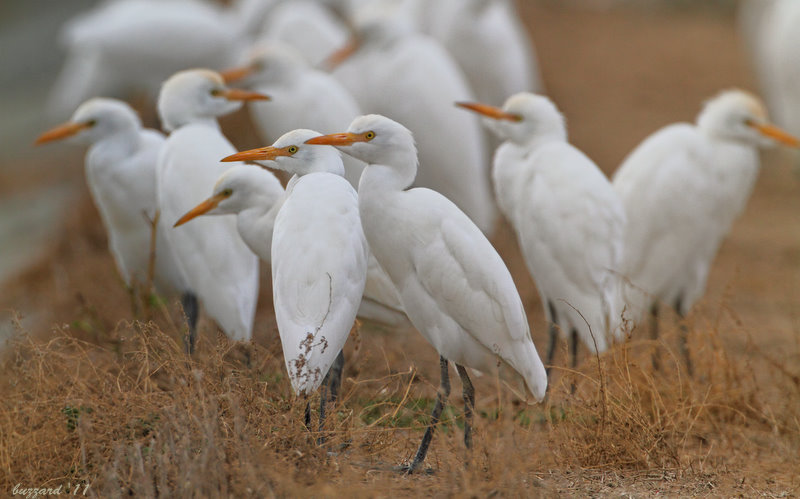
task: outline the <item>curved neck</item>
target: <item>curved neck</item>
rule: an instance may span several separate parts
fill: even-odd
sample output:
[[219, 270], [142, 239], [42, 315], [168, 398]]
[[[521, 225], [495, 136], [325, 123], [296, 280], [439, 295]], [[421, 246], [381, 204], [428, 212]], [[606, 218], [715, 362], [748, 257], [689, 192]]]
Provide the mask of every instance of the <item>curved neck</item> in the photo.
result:
[[371, 164], [366, 167], [361, 176], [358, 189], [360, 196], [362, 191], [366, 192], [384, 190], [390, 190], [401, 191], [406, 189], [412, 185], [416, 176], [416, 165], [414, 164], [413, 168], [408, 167], [404, 168], [400, 168], [383, 165]]
[[102, 138], [94, 143], [90, 149], [94, 149], [113, 150], [115, 154], [122, 156], [130, 156], [134, 154], [141, 148], [142, 142], [140, 129], [132, 128], [119, 130], [114, 133]]

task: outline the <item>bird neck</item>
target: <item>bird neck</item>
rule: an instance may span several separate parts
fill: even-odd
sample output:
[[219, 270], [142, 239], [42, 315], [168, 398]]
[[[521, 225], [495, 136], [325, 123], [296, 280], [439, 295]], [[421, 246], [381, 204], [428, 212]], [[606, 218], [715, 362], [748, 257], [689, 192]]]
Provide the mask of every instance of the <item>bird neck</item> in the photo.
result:
[[415, 179], [417, 171], [416, 160], [412, 163], [408, 163], [403, 167], [391, 166], [376, 164], [370, 164], [366, 167], [361, 176], [358, 190], [360, 196], [362, 191], [367, 192], [386, 191], [390, 190], [395, 191], [401, 191], [406, 189], [412, 185]]
[[91, 148], [112, 151], [117, 155], [124, 156], [130, 156], [134, 154], [141, 148], [142, 142], [140, 131], [134, 128], [119, 130], [96, 142]]
[[269, 260], [270, 256], [270, 245], [268, 244], [271, 239], [269, 236], [272, 232], [277, 214], [282, 204], [280, 201], [271, 204], [265, 199], [259, 200], [250, 207], [238, 213], [237, 218], [237, 229], [240, 235], [245, 242], [260, 258]]

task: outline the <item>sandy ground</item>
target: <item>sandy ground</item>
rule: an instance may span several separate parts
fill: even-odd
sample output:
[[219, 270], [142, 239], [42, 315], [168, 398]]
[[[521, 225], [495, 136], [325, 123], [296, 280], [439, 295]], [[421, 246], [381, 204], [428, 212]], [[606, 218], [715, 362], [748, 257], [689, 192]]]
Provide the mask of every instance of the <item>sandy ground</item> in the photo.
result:
[[[692, 121], [704, 100], [724, 88], [755, 88], [731, 9], [586, 9], [551, 1], [521, 1], [520, 8], [535, 41], [547, 91], [567, 117], [571, 140], [610, 174], [637, 143], [658, 128], [674, 121]], [[800, 225], [795, 214], [800, 210], [800, 180], [786, 154], [771, 153], [765, 157], [764, 167], [750, 204], [720, 252], [709, 281], [708, 292], [689, 317], [698, 356], [714, 354], [697, 332], [713, 330], [741, 370], [748, 371], [750, 354], [796, 370], [800, 356], [798, 289], [800, 266]], [[84, 187], [79, 188], [80, 194], [65, 213], [64, 228], [48, 247], [45, 259], [0, 290], [0, 312], [8, 330], [11, 318], [21, 319], [26, 330], [42, 336], [54, 325], [96, 324], [99, 331], [114, 329], [121, 319], [130, 317], [128, 298], [115, 273], [102, 229]], [[800, 494], [796, 463], [800, 457], [797, 436], [754, 445], [760, 464], [724, 445], [708, 450], [708, 460], [693, 460], [678, 468], [599, 470], [578, 466], [564, 466], [565, 459], [541, 457], [541, 468], [532, 457], [534, 487], [528, 492], [544, 495], [750, 495], [789, 496]], [[426, 379], [435, 381], [435, 351], [415, 332], [399, 337], [388, 335], [363, 336], [361, 349], [369, 352], [361, 370], [404, 372], [414, 365]], [[510, 268], [526, 305], [535, 341], [542, 351], [547, 337], [538, 298], [509, 229], [502, 225], [493, 241]], [[54, 169], [58, 161], [62, 179], [80, 184], [80, 156], [55, 146], [47, 156], [35, 158], [38, 167]], [[256, 342], [271, 352], [279, 353], [269, 294], [265, 288], [257, 317]], [[789, 406], [800, 407], [800, 398], [785, 400], [787, 392], [776, 391], [775, 384], [788, 381], [762, 366], [752, 373], [754, 382]], [[254, 138], [242, 114], [223, 120], [224, 128], [240, 147], [254, 145]], [[436, 495], [448, 495], [447, 480], [436, 480]], [[459, 493], [491, 494], [491, 488], [461, 488]], [[434, 451], [431, 460], [446, 463], [446, 458]], [[423, 493], [409, 486], [398, 490], [411, 494]], [[206, 336], [212, 344], [214, 336], [206, 324]], [[482, 435], [488, 438], [497, 429], [490, 427]], [[406, 448], [416, 444], [412, 434]], [[24, 178], [25, 188], [36, 183]]]

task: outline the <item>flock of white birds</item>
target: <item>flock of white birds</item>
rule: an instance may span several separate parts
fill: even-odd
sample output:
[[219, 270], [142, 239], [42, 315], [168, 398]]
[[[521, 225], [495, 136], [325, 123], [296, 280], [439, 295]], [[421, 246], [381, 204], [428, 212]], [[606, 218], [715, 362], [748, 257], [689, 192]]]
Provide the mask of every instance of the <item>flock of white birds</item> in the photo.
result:
[[[77, 107], [70, 121], [39, 136], [37, 144], [70, 137], [90, 145], [86, 160], [87, 181], [106, 228], [117, 268], [128, 287], [147, 282], [155, 236], [154, 291], [167, 298], [180, 297], [188, 321], [187, 350], [193, 352], [200, 306], [232, 340], [251, 340], [259, 285], [259, 259], [271, 264], [273, 303], [288, 373], [295, 393], [305, 396], [324, 386], [335, 399], [343, 361], [341, 352], [357, 316], [399, 329], [411, 323], [439, 351], [442, 381], [430, 424], [408, 472], [420, 467], [450, 389], [448, 362], [454, 362], [462, 382], [466, 414], [465, 443], [469, 448], [474, 392], [466, 368], [498, 375], [521, 399], [544, 399], [548, 375], [531, 338], [525, 311], [511, 275], [490, 241], [499, 210], [513, 228], [529, 270], [536, 283], [550, 327], [546, 364], [551, 366], [559, 331], [568, 337], [575, 366], [579, 339], [591, 352], [604, 352], [663, 302], [684, 316], [701, 296], [718, 247], [748, 199], [759, 169], [758, 148], [778, 143], [800, 148], [800, 141], [768, 122], [766, 110], [757, 98], [741, 90], [726, 90], [706, 103], [695, 124], [672, 124], [654, 133], [630, 154], [610, 181], [588, 156], [569, 143], [564, 118], [552, 101], [543, 95], [533, 49], [511, 0], [241, 0], [228, 7], [198, 0], [108, 0], [68, 23], [62, 37], [68, 55], [51, 97], [51, 112], [59, 116]], [[266, 147], [238, 153], [221, 131], [217, 118], [240, 108], [245, 101]], [[131, 89], [152, 93], [166, 135], [144, 128], [136, 113], [123, 101], [94, 95], [123, 95]], [[792, 9], [799, 17], [798, 1], [773, 1], [775, 11]], [[286, 189], [268, 169], [290, 173]]]

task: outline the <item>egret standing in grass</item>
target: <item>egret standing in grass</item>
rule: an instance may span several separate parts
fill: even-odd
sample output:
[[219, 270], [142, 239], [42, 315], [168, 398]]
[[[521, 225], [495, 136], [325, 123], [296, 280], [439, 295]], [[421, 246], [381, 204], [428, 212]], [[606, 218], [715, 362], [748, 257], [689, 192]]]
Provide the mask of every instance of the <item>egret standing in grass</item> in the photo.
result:
[[624, 233], [626, 218], [622, 202], [606, 177], [590, 158], [569, 143], [563, 116], [548, 98], [530, 93], [520, 93], [508, 98], [502, 109], [483, 104], [463, 103], [458, 105], [487, 117], [486, 123], [504, 141], [495, 154], [493, 170], [495, 193], [499, 205], [516, 232], [527, 266], [536, 283], [550, 328], [547, 364], [552, 366], [558, 330], [569, 335], [573, 368], [577, 365], [578, 338], [593, 352], [603, 352], [613, 340], [621, 337], [623, 312], [622, 281], [619, 272], [622, 262]]
[[[623, 273], [629, 278], [631, 285], [626, 289], [627, 301], [637, 321], [642, 319], [648, 309], [652, 312], [652, 337], [658, 337], [657, 321], [658, 305], [663, 302], [673, 307], [680, 317], [684, 317], [703, 294], [711, 265], [722, 241], [745, 206], [757, 177], [759, 166], [758, 148], [780, 143], [800, 148], [800, 141], [769, 123], [763, 104], [754, 96], [741, 90], [730, 90], [721, 93], [706, 103], [695, 124], [680, 123], [667, 126], [644, 140], [625, 160], [614, 176], [613, 185], [622, 198], [628, 216]], [[686, 343], [689, 330], [681, 325], [680, 347], [691, 375], [692, 365]]]
[[[305, 397], [320, 387], [330, 371], [329, 382], [333, 399], [337, 397], [343, 362], [342, 350], [355, 320], [366, 282], [369, 250], [361, 225], [356, 191], [344, 178], [344, 168], [339, 152], [331, 147], [310, 147], [303, 142], [320, 134], [315, 131], [300, 129], [284, 134], [272, 146], [234, 154], [222, 161], [252, 160], [267, 167], [283, 170], [293, 175], [287, 186], [285, 197], [275, 222], [271, 254], [273, 285], [273, 301], [287, 369], [295, 393]], [[320, 427], [324, 421], [325, 394], [323, 392], [320, 416]], [[307, 410], [307, 425], [310, 416]]]
[[[247, 100], [266, 100], [266, 96], [252, 92], [228, 88], [219, 74], [209, 70], [187, 70], [175, 74], [164, 83], [158, 100], [158, 109], [164, 128], [171, 132], [161, 153], [157, 172], [159, 200], [163, 216], [168, 222], [176, 221], [200, 200], [206, 197], [227, 167], [219, 164], [219, 159], [236, 151], [221, 132], [217, 121], [218, 117], [236, 110]], [[190, 328], [186, 344], [187, 350], [193, 352], [196, 333], [197, 296], [209, 314], [232, 340], [250, 341], [258, 292], [258, 259], [248, 248], [237, 231], [236, 220], [226, 217], [213, 217], [167, 231], [166, 236], [174, 249], [191, 293], [184, 301]]]
[[165, 225], [160, 222], [153, 228], [158, 206], [156, 200], [156, 169], [158, 156], [165, 142], [164, 136], [158, 131], [143, 128], [139, 117], [128, 104], [114, 99], [94, 98], [83, 103], [74, 113], [70, 121], [41, 135], [35, 143], [40, 144], [72, 137], [80, 143], [90, 144], [86, 157], [86, 178], [92, 196], [108, 235], [110, 249], [119, 272], [126, 285], [132, 289], [149, 281], [152, 236], [156, 235], [153, 283], [158, 294], [170, 298], [186, 291], [186, 283], [178, 267], [172, 246], [164, 236]]
[[333, 145], [367, 163], [359, 185], [358, 201], [364, 232], [375, 257], [394, 283], [409, 319], [440, 354], [441, 383], [429, 426], [408, 471], [416, 471], [424, 460], [435, 428], [449, 393], [448, 361], [453, 361], [462, 380], [465, 409], [465, 445], [470, 449], [474, 391], [465, 367], [489, 373], [498, 372], [524, 399], [529, 391], [537, 401], [544, 397], [548, 378], [532, 340], [523, 306], [509, 271], [498, 254], [477, 226], [453, 203], [437, 192], [424, 188], [408, 189], [414, 181], [417, 169], [417, 154], [412, 133], [399, 123], [380, 115], [367, 115], [354, 119], [347, 132], [309, 139], [306, 143], [314, 145]]

